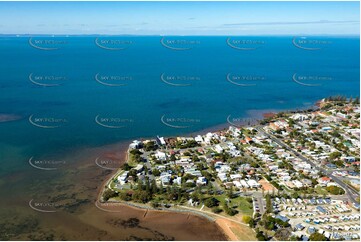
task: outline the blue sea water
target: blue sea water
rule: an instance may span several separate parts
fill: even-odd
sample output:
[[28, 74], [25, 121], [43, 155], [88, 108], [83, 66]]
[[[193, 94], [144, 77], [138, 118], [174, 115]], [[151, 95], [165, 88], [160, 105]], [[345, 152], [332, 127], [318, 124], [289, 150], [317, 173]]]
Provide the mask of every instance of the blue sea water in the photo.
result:
[[16, 121], [0, 122], [0, 139], [1, 175], [18, 170], [31, 169], [27, 163], [28, 157], [60, 157], [64, 153], [84, 147], [90, 147], [143, 137], [168, 136], [188, 133], [225, 123], [228, 117], [238, 120], [250, 117], [250, 113], [265, 110], [285, 110], [309, 107], [322, 98], [332, 95], [360, 96], [359, 37], [327, 37], [323, 36], [302, 38], [290, 36], [276, 37], [206, 37], [190, 36], [184, 37], [134, 36], [38, 37], [16, 37], [2, 36], [0, 40], [0, 114], [20, 116]]

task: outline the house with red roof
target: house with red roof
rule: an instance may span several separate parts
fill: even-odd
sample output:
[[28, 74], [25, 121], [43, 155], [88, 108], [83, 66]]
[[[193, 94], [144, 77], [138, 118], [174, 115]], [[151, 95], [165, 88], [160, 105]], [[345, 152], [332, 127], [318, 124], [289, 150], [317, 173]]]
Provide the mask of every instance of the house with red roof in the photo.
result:
[[327, 185], [332, 179], [328, 177], [324, 176], [325, 177], [322, 177], [318, 179], [318, 183], [322, 186], [327, 186]]

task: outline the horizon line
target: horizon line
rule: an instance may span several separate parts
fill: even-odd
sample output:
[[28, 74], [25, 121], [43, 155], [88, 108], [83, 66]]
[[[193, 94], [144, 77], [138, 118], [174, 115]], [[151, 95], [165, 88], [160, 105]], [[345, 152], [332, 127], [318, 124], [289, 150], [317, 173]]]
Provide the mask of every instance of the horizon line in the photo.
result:
[[360, 34], [340, 34], [336, 33], [328, 34], [306, 34], [302, 33], [296, 34], [227, 34], [188, 34], [190, 35], [184, 34], [128, 34], [98, 34], [96, 33], [88, 34], [38, 34], [34, 33], [30, 34], [29, 33], [23, 34], [16, 34], [0, 33], [0, 36], [23, 37], [30, 37], [34, 36], [39, 37], [44, 36], [48, 37], [49, 36], [53, 37], [62, 36], [70, 37], [73, 36], [116, 36], [139, 37], [146, 36], [152, 37], [150, 36], [157, 37], [228, 37], [232, 36], [237, 37], [237, 36], [246, 37], [261, 37], [265, 36], [270, 37], [278, 37], [282, 36], [287, 37], [293, 36], [291, 37], [314, 36], [336, 36], [343, 37], [341, 36], [354, 37], [360, 37]]

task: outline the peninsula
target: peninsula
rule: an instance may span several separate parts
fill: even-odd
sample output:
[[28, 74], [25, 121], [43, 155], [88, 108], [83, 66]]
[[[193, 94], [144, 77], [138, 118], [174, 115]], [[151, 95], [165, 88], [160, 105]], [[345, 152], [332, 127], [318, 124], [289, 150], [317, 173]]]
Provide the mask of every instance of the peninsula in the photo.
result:
[[359, 240], [360, 234], [359, 192], [360, 188], [360, 116], [359, 99], [346, 98], [341, 95], [322, 99], [318, 104], [318, 108], [301, 111], [285, 112], [269, 115], [257, 124], [239, 127], [233, 125], [226, 129], [192, 137], [157, 138], [146, 140], [135, 140], [129, 145], [127, 161], [112, 177], [106, 184], [97, 203], [99, 207], [119, 203], [143, 209], [176, 212], [193, 214], [216, 222], [223, 230], [230, 240], [316, 240]]

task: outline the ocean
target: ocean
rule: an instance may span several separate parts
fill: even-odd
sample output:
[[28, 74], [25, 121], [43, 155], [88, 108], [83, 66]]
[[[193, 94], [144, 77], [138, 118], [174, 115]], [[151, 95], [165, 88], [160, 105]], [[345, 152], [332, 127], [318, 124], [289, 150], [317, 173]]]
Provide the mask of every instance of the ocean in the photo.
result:
[[[22, 203], [10, 204], [15, 209], [29, 208], [26, 199], [34, 196], [49, 197], [48, 185], [34, 184], [35, 179], [61, 179], [64, 170], [77, 165], [78, 160], [69, 158], [71, 154], [78, 154], [80, 150], [84, 150], [136, 139], [159, 136], [170, 136], [192, 133], [222, 124], [245, 123], [259, 118], [261, 113], [271, 111], [292, 110], [312, 107], [317, 100], [333, 95], [360, 96], [359, 37], [311, 36], [253, 36], [106, 36], [0, 36], [0, 43], [0, 187], [0, 206], [5, 209], [10, 206], [9, 195], [13, 200], [25, 193]], [[69, 172], [68, 179], [72, 180], [78, 174]], [[34, 168], [33, 164], [45, 170]]]

